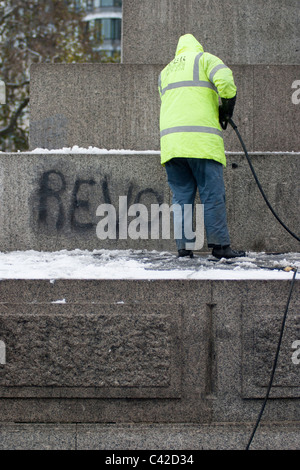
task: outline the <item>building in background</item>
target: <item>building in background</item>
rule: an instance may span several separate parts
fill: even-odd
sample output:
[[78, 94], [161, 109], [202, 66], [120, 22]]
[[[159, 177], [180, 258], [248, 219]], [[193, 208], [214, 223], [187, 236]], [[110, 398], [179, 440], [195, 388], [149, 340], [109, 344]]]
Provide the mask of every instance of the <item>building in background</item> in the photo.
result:
[[120, 57], [121, 51], [121, 35], [122, 13], [122, 0], [86, 0], [86, 11], [87, 13], [83, 20], [86, 22], [86, 30], [94, 44], [95, 44], [94, 49], [100, 53], [103, 52], [109, 57]]

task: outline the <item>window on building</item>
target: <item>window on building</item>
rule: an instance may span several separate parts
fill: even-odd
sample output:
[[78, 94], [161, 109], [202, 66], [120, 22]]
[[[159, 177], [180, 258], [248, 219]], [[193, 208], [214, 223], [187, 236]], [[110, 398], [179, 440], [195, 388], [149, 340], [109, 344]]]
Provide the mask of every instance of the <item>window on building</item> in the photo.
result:
[[101, 20], [95, 20], [94, 27], [94, 38], [98, 41], [100, 41], [102, 38], [102, 27]]
[[[116, 17], [121, 15], [115, 15], [115, 8], [122, 8], [122, 0], [91, 0], [86, 2], [87, 11], [91, 13], [95, 13], [95, 15], [90, 15], [90, 19], [86, 20], [86, 28], [85, 30], [88, 37], [92, 44], [93, 50], [102, 55], [105, 51], [106, 56], [114, 57], [116, 55], [120, 53], [121, 41], [121, 32], [122, 18]], [[112, 15], [108, 14], [111, 8], [112, 10]]]
[[87, 11], [92, 11], [95, 9], [101, 8], [116, 7], [121, 8], [122, 6], [122, 0], [87, 0], [86, 5]]
[[86, 3], [86, 7], [87, 11], [92, 11], [94, 6], [93, 3], [94, 3], [93, 0], [87, 0]]
[[103, 39], [106, 40], [110, 40], [114, 41], [117, 40], [121, 40], [121, 19], [97, 19], [89, 22], [88, 27], [88, 31], [92, 32], [94, 40], [99, 41]]
[[122, 5], [122, 0], [98, 0], [100, 4], [101, 7], [121, 7]]
[[115, 40], [120, 40], [121, 38], [121, 20], [119, 19], [103, 19], [101, 20], [102, 24], [102, 34], [104, 39]]

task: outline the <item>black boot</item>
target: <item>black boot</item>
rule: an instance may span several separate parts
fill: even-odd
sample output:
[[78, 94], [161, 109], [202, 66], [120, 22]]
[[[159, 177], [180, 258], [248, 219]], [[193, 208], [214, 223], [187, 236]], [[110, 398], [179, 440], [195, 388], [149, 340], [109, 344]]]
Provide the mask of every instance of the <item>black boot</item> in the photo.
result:
[[224, 258], [228, 259], [232, 258], [243, 257], [245, 256], [245, 252], [243, 251], [236, 251], [231, 249], [230, 245], [226, 246], [215, 246], [212, 251], [212, 255], [219, 259]]
[[178, 257], [188, 257], [193, 258], [193, 251], [191, 250], [181, 249], [179, 250], [178, 251]]

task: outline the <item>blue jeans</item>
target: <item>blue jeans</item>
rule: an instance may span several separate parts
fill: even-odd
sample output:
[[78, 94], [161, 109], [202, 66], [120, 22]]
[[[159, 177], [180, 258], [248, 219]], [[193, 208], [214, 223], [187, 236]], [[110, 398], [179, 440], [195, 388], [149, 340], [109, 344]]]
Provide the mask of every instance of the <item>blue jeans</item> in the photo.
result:
[[[177, 215], [174, 211], [174, 227], [180, 223], [182, 227], [182, 239], [176, 239], [177, 250], [185, 248], [186, 243], [192, 241], [186, 239], [184, 233], [184, 227], [183, 208], [184, 204], [191, 204], [193, 208], [197, 189], [198, 188], [201, 204], [204, 204], [204, 222], [208, 246], [211, 247], [218, 245], [225, 246], [230, 244], [230, 239], [227, 226], [227, 221], [225, 199], [225, 189], [223, 177], [223, 168], [222, 164], [214, 160], [194, 158], [175, 158], [165, 163], [168, 180], [168, 183], [173, 194], [173, 204], [179, 204], [182, 209], [181, 214]], [[181, 221], [175, 219], [181, 216]]]

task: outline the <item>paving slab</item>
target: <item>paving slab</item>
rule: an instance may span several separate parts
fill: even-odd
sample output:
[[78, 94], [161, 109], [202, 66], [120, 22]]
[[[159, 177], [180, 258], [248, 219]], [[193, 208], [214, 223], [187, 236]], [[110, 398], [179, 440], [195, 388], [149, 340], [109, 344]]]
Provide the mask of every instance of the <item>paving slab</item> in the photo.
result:
[[[75, 424], [70, 425], [58, 424], [23, 424], [0, 424], [0, 450], [93, 450], [102, 451], [99, 455], [102, 461], [108, 457], [112, 457], [111, 451], [115, 451], [115, 457], [120, 457], [132, 455], [141, 459], [148, 458], [152, 455], [152, 461], [159, 456], [161, 451], [186, 451], [196, 459], [202, 457], [198, 454], [192, 453], [192, 451], [212, 450], [245, 450], [250, 438], [253, 428], [253, 422], [246, 425], [222, 424], [216, 426], [210, 425], [198, 425], [179, 423], [175, 425], [139, 424], [130, 423], [122, 425], [108, 424]], [[250, 446], [250, 450], [299, 450], [299, 423], [294, 425], [273, 423], [269, 424], [262, 423], [259, 427]], [[147, 450], [152, 452], [144, 454], [138, 452]], [[127, 453], [132, 450], [132, 454]]]

